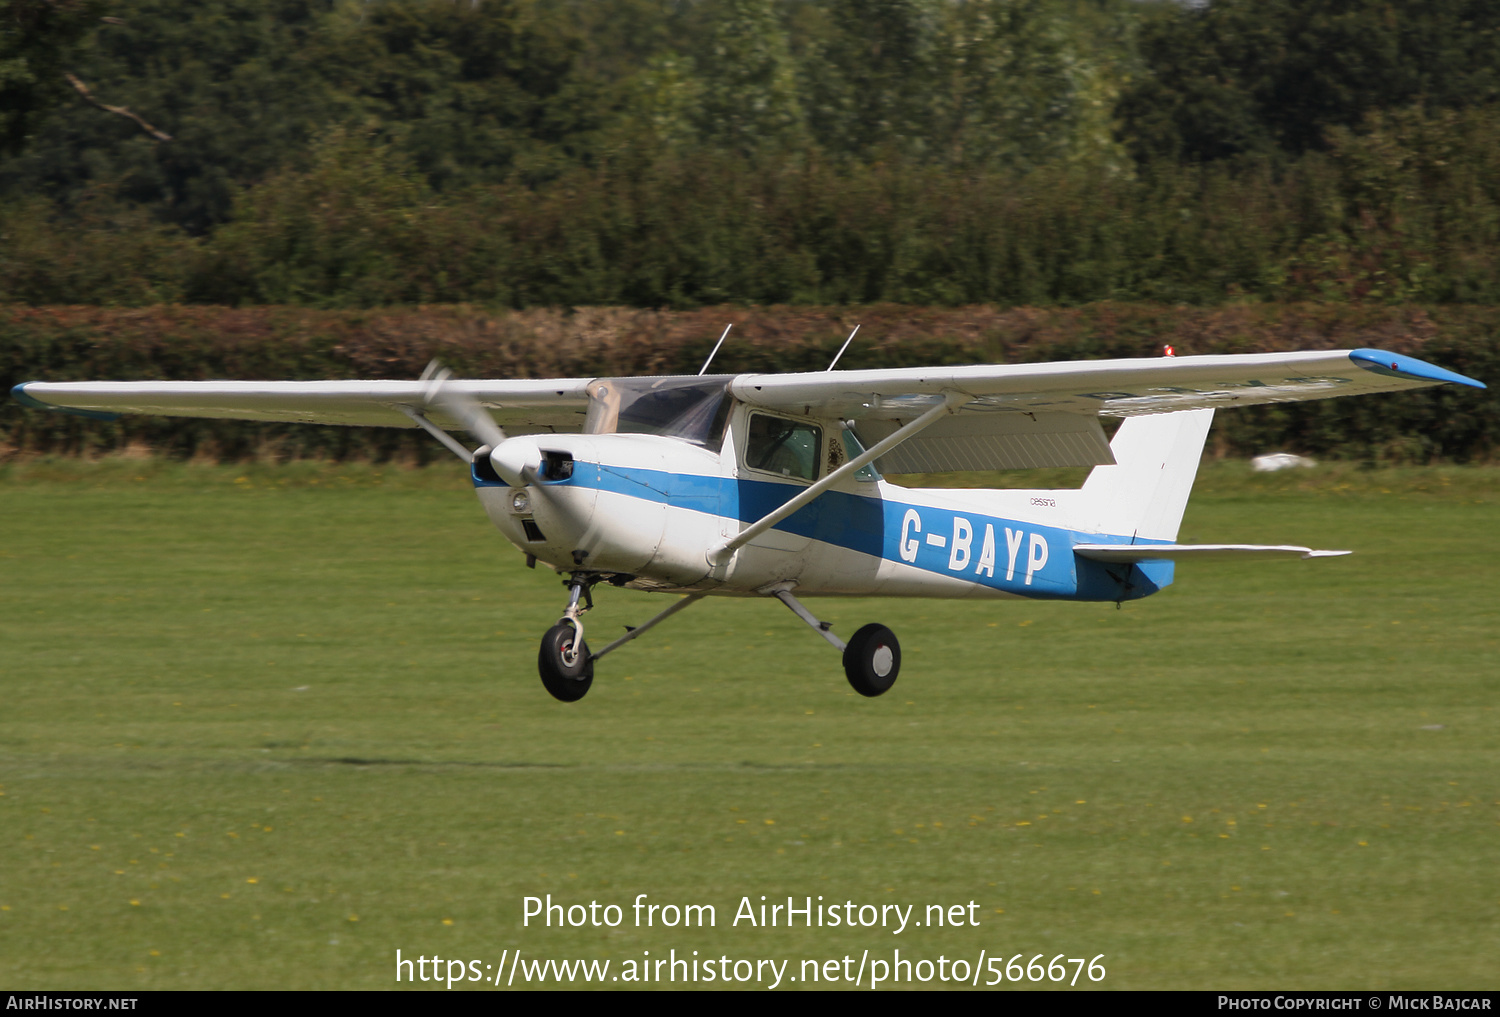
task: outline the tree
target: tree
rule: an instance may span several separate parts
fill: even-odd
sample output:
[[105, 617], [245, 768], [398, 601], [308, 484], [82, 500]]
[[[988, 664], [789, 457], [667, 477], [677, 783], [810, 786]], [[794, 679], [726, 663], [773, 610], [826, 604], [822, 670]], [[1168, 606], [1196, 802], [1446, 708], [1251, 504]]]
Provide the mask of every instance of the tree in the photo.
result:
[[71, 90], [65, 76], [78, 43], [92, 26], [96, 25], [104, 9], [103, 0], [0, 0], [0, 153], [21, 151], [40, 117], [67, 98]]
[[1140, 45], [1145, 74], [1124, 94], [1120, 109], [1127, 141], [1139, 158], [1209, 160], [1255, 152], [1299, 153], [1324, 146], [1326, 131], [1335, 126], [1356, 127], [1370, 112], [1418, 103], [1442, 109], [1481, 105], [1500, 99], [1500, 7], [1489, 0], [1214, 0], [1204, 6], [1157, 4], [1143, 26]]
[[774, 0], [726, 0], [712, 39], [712, 51], [700, 66], [705, 84], [702, 108], [702, 135], [711, 143], [747, 154], [765, 146], [789, 146], [805, 142], [805, 123], [794, 65], [784, 28], [778, 17]]

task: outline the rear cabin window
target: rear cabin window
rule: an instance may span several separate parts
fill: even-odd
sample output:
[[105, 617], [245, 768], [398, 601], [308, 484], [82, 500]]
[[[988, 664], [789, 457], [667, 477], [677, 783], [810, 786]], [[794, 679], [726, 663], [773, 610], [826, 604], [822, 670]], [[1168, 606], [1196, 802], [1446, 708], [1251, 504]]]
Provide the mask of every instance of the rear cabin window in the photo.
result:
[[761, 414], [752, 414], [749, 421], [745, 458], [746, 465], [751, 468], [787, 477], [810, 481], [817, 478], [821, 456], [821, 429], [814, 425]]

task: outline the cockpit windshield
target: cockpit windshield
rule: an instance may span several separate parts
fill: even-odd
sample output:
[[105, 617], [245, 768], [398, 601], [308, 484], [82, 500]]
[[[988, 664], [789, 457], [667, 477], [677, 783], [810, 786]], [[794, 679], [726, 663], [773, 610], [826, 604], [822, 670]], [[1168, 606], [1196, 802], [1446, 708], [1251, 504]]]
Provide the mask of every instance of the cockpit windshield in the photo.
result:
[[732, 375], [717, 376], [607, 379], [596, 382], [591, 388], [589, 408], [585, 424], [585, 434], [625, 433], [654, 434], [678, 438], [717, 452], [721, 448], [725, 426], [732, 401], [727, 391]]

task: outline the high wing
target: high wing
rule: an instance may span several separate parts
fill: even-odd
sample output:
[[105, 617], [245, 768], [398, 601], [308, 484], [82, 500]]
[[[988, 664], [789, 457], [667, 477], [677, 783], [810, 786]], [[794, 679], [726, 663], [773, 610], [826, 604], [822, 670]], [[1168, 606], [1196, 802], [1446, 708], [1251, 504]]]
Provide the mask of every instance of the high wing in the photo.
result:
[[[25, 405], [110, 419], [124, 413], [337, 425], [411, 427], [418, 426], [402, 407], [423, 412], [442, 428], [462, 426], [436, 406], [426, 407], [428, 385], [419, 381], [293, 381], [274, 382], [210, 381], [206, 382], [30, 382], [15, 386], [12, 394]], [[501, 381], [446, 381], [447, 389], [479, 402], [510, 434], [581, 431], [588, 406], [587, 387], [591, 379], [505, 380]]]
[[1032, 364], [738, 376], [732, 384], [733, 395], [749, 404], [793, 413], [855, 421], [860, 439], [870, 447], [955, 393], [966, 397], [953, 414], [928, 426], [876, 460], [884, 472], [901, 473], [1113, 464], [1114, 460], [1098, 420], [1102, 416], [1129, 416], [1396, 391], [1452, 382], [1484, 389], [1478, 381], [1407, 356], [1370, 349], [1336, 351], [1172, 357]]
[[[1401, 390], [1452, 382], [1484, 389], [1483, 383], [1404, 355], [1363, 350], [1160, 358], [738, 376], [729, 383], [733, 396], [751, 405], [797, 414], [855, 421], [861, 440], [870, 448], [945, 401], [954, 411], [887, 449], [876, 463], [885, 471], [896, 473], [1114, 464], [1113, 456], [1099, 422], [1100, 416], [1125, 416]], [[24, 405], [104, 417], [127, 413], [322, 424], [413, 427], [412, 411], [421, 412], [442, 428], [463, 425], [428, 403], [429, 387], [422, 381], [27, 382], [12, 392]], [[587, 413], [590, 378], [541, 380], [455, 380], [445, 383], [454, 395], [479, 403], [511, 434], [581, 431]]]

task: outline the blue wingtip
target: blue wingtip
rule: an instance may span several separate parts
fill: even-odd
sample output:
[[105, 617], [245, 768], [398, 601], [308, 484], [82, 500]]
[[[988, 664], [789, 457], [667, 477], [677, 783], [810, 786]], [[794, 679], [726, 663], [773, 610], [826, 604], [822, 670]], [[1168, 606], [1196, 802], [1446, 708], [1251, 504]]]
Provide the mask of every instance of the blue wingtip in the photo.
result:
[[62, 407], [43, 402], [30, 395], [25, 391], [27, 383], [21, 383], [13, 386], [11, 390], [11, 396], [20, 404], [29, 408], [60, 412], [83, 417], [105, 421], [113, 421], [119, 419], [119, 414], [100, 411]]
[[49, 405], [42, 403], [25, 392], [26, 383], [18, 383], [11, 388], [11, 397], [25, 407], [36, 409], [51, 409]]
[[1439, 383], [1454, 383], [1482, 389], [1488, 388], [1482, 382], [1411, 357], [1369, 348], [1363, 348], [1350, 352], [1350, 359], [1360, 367], [1378, 374], [1410, 380], [1418, 380]]

